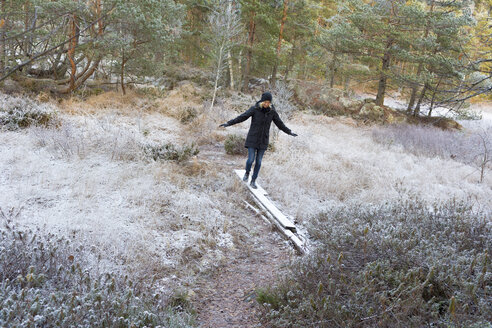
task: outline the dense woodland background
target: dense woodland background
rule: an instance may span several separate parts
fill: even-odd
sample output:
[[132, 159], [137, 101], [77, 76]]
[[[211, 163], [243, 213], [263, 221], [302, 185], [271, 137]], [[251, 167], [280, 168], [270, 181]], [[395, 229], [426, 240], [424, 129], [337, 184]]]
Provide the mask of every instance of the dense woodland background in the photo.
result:
[[253, 79], [267, 79], [273, 87], [278, 79], [324, 80], [331, 86], [359, 88], [363, 85], [374, 90], [377, 104], [382, 106], [387, 90], [396, 90], [408, 103], [408, 111], [418, 114], [423, 103], [429, 105], [431, 110], [438, 106], [456, 108], [465, 100], [480, 95], [489, 95], [492, 87], [491, 1], [450, 1], [446, 0], [408, 1], [387, 0], [375, 1], [351, 0], [346, 1], [276, 0], [265, 1], [251, 0], [234, 1], [230, 0], [130, 0], [49, 1], [35, 0], [0, 0], [0, 81], [9, 78], [42, 81], [49, 90], [61, 94], [71, 93], [90, 82], [119, 84], [123, 93], [127, 84], [150, 83], [165, 85], [166, 77], [191, 68], [200, 68], [211, 74], [203, 78], [214, 86], [213, 104], [217, 88], [229, 88], [247, 91]]

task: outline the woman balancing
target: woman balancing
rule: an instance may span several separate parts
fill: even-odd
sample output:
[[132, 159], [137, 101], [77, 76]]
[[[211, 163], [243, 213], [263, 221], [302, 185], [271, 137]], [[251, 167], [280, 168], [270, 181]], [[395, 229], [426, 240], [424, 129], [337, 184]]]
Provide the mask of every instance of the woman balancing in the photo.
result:
[[287, 128], [280, 118], [272, 102], [272, 96], [270, 92], [264, 92], [259, 100], [244, 113], [226, 123], [219, 125], [222, 127], [230, 126], [244, 121], [251, 117], [252, 117], [250, 128], [246, 138], [245, 147], [248, 148], [248, 158], [246, 162], [246, 171], [242, 181], [248, 181], [249, 176], [252, 165], [256, 158], [255, 166], [254, 169], [250, 184], [252, 188], [257, 188], [255, 181], [256, 181], [261, 165], [262, 158], [269, 144], [269, 131], [272, 120], [278, 128], [287, 134], [296, 137], [297, 135]]

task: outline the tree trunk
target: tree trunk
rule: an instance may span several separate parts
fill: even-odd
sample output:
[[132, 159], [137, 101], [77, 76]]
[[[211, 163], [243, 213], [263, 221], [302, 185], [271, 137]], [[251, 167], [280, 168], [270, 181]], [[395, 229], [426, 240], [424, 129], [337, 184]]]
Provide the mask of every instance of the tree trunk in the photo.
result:
[[381, 106], [384, 104], [384, 100], [386, 88], [387, 80], [387, 72], [390, 65], [390, 56], [389, 49], [391, 46], [393, 42], [391, 39], [388, 39], [386, 46], [386, 49], [382, 59], [382, 66], [378, 87], [378, 92], [376, 98], [376, 102], [375, 100], [376, 105]]
[[319, 30], [321, 29], [319, 29], [321, 22], [322, 17], [321, 16], [319, 13], [318, 16], [316, 20], [316, 25], [314, 33], [314, 36], [318, 36], [319, 34]]
[[120, 79], [121, 83], [121, 87], [123, 95], [126, 95], [126, 91], [124, 81], [124, 72], [126, 60], [125, 55], [124, 49], [122, 52], [122, 56], [121, 73]]
[[[417, 91], [417, 87], [418, 86], [414, 85], [412, 86], [412, 90], [409, 102], [407, 108], [407, 112], [411, 112], [415, 103], [416, 95]], [[422, 69], [423, 64], [421, 63], [420, 62], [416, 74], [417, 78], [419, 77]]]
[[[407, 112], [411, 112], [416, 99], [417, 87], [416, 85], [413, 85], [411, 94], [408, 106], [407, 107]], [[424, 30], [424, 38], [427, 38], [429, 33], [430, 27], [430, 20], [427, 20], [425, 32]], [[416, 75], [417, 79], [420, 77], [421, 72], [423, 68], [423, 64], [420, 61], [417, 71]], [[434, 4], [435, 0], [432, 0], [431, 4], [430, 13], [432, 13], [434, 9]], [[426, 52], [425, 46], [423, 50], [425, 54], [425, 50]]]
[[75, 14], [72, 14], [70, 18], [70, 37], [71, 39], [69, 43], [69, 48], [67, 53], [71, 68], [70, 77], [70, 83], [69, 88], [70, 88], [72, 92], [75, 88], [75, 79], [77, 71], [77, 69], [76, 64], [74, 60], [75, 48], [77, 44], [77, 40], [76, 36], [78, 32], [77, 29], [77, 25], [76, 18]]
[[[76, 74], [75, 79], [76, 80], [79, 78], [89, 69], [92, 62], [92, 58], [88, 58], [87, 61], [86, 65], [83, 70]], [[56, 80], [57, 84], [62, 85], [70, 82], [71, 77], [69, 76], [70, 77], [60, 80]], [[77, 59], [74, 61], [76, 66], [85, 59], [87, 58], [85, 57], [87, 56], [83, 55], [78, 59]], [[67, 66], [62, 75], [66, 74], [65, 73], [68, 69], [68, 64]], [[64, 70], [63, 69], [62, 66], [60, 69]]]
[[282, 17], [280, 27], [278, 42], [277, 43], [276, 56], [274, 65], [271, 79], [271, 83], [272, 87], [274, 87], [276, 83], [276, 77], [278, 66], [282, 40], [283, 38], [283, 32], [285, 23], [287, 16], [288, 4], [288, 0], [284, 0], [283, 16]]
[[249, 23], [248, 44], [246, 60], [246, 65], [245, 70], [243, 76], [244, 78], [242, 90], [244, 92], [246, 92], [248, 88], [250, 73], [251, 65], [252, 53], [252, 49], [254, 41], [256, 24], [255, 24], [254, 20], [256, 13], [253, 13]]
[[420, 111], [420, 107], [423, 100], [425, 96], [426, 90], [428, 89], [428, 85], [429, 84], [425, 83], [423, 88], [422, 89], [419, 99], [416, 106], [414, 110], [413, 116], [417, 117], [418, 116], [419, 116]]
[[6, 62], [6, 47], [5, 43], [6, 25], [6, 0], [0, 0], [0, 73], [3, 74], [5, 70]]
[[243, 75], [243, 66], [242, 68], [243, 63], [242, 59], [243, 49], [241, 48], [239, 49], [238, 60], [238, 74], [240, 74], [240, 76], [238, 78], [239, 84], [241, 80], [243, 78], [242, 73]]
[[219, 55], [217, 64], [217, 68], [216, 72], [214, 88], [212, 102], [211, 101], [210, 111], [211, 109], [212, 111], [215, 100], [217, 91], [218, 84], [218, 81], [220, 77], [221, 66], [223, 58], [222, 60], [222, 58], [224, 50], [224, 45], [222, 45], [219, 51]]
[[296, 44], [295, 39], [292, 39], [292, 43], [293, 45], [287, 63], [284, 74], [284, 80], [288, 80], [288, 76], [294, 64], [294, 59], [296, 51]]
[[336, 71], [336, 63], [337, 57], [335, 53], [333, 55], [332, 61], [330, 64], [330, 88], [333, 88], [334, 86], [335, 77]]
[[99, 55], [93, 63], [91, 67], [75, 81], [73, 90], [70, 85], [67, 87], [58, 90], [58, 92], [62, 94], [66, 94], [71, 92], [79, 87], [94, 73], [102, 59], [102, 55]]
[[428, 116], [431, 117], [431, 116], [435, 101], [435, 98], [437, 91], [442, 79], [442, 76], [441, 76], [436, 86], [433, 90], [431, 101], [429, 109]]
[[304, 60], [301, 70], [301, 73], [302, 79], [306, 79], [307, 73], [307, 60]]
[[103, 34], [104, 26], [102, 18], [102, 11], [101, 0], [96, 0], [96, 4], [95, 2], [96, 8], [96, 15], [99, 20], [98, 23], [98, 35], [102, 35]]
[[230, 89], [234, 90], [234, 81], [233, 64], [231, 54], [229, 49], [228, 54], [228, 62], [230, 75], [230, 79], [229, 83]]
[[68, 68], [68, 66], [66, 62], [66, 58], [62, 61], [61, 62], [61, 58], [64, 52], [63, 51], [59, 51], [52, 64], [52, 68], [51, 69], [53, 72], [53, 76], [55, 80], [57, 80], [65, 75]]
[[[30, 27], [29, 24], [29, 1], [26, 1], [24, 4], [24, 30], [26, 34], [26, 36], [24, 42], [24, 52], [25, 56], [29, 58], [30, 57], [29, 53], [30, 53], [29, 47], [30, 49], [30, 41], [28, 37], [27, 31], [28, 31]], [[27, 69], [30, 67], [26, 67]]]

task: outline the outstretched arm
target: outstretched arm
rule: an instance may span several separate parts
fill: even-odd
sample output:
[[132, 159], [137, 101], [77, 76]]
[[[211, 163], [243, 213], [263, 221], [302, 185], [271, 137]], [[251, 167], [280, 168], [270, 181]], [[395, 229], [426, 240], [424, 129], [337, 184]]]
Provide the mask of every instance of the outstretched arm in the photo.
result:
[[286, 127], [282, 120], [280, 118], [277, 112], [274, 113], [273, 121], [278, 128], [286, 133], [286, 134], [294, 136], [297, 136], [297, 134], [293, 133], [292, 132], [288, 127]]
[[230, 126], [235, 124], [240, 123], [246, 120], [251, 116], [253, 115], [254, 107], [250, 107], [248, 110], [235, 118], [230, 120], [226, 123], [219, 126]]

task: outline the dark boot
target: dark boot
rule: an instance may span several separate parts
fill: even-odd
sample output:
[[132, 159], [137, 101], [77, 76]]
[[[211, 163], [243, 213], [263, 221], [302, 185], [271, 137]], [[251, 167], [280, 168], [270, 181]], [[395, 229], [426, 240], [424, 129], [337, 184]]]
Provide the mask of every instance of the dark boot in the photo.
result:
[[255, 180], [251, 180], [250, 185], [253, 189], [257, 189], [257, 184], [256, 186]]
[[246, 172], [243, 177], [243, 181], [247, 182], [249, 177], [249, 172]]

